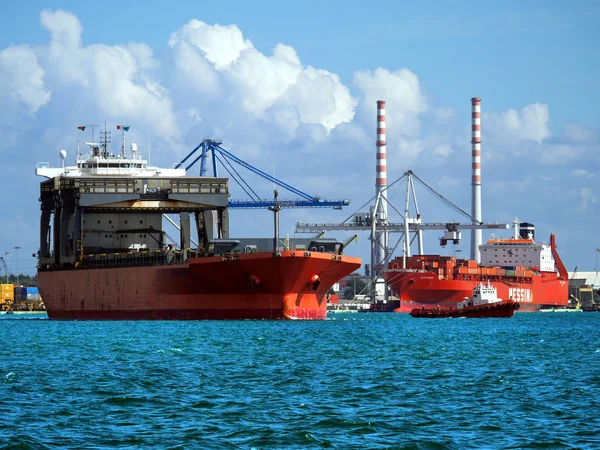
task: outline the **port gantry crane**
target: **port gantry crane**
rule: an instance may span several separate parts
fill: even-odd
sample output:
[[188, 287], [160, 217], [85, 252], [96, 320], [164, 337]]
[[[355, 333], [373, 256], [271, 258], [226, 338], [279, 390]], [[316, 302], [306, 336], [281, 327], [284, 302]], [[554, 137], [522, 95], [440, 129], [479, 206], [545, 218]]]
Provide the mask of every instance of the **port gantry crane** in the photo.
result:
[[[231, 177], [251, 199], [245, 200], [229, 200], [229, 208], [258, 208], [262, 209], [275, 207], [292, 208], [315, 208], [331, 207], [337, 210], [349, 205], [350, 200], [328, 200], [315, 196], [310, 195], [270, 175], [242, 160], [223, 148], [221, 140], [205, 139], [192, 150], [175, 168], [178, 168], [186, 164], [189, 159], [196, 155], [195, 159], [185, 166], [186, 171], [193, 167], [200, 160], [200, 176], [206, 176], [208, 155], [211, 152], [211, 157], [214, 177], [218, 177], [217, 160], [222, 166]], [[277, 200], [261, 199], [259, 196], [241, 176], [232, 163], [236, 164], [301, 197], [295, 200]]]
[[[401, 242], [403, 242], [403, 267], [406, 268], [406, 258], [411, 256], [411, 245], [417, 238], [419, 256], [424, 253], [422, 231], [427, 230], [434, 230], [445, 231], [440, 240], [440, 245], [444, 246], [449, 242], [459, 244], [461, 237], [461, 230], [490, 229], [509, 229], [509, 223], [477, 223], [473, 217], [436, 191], [417, 176], [411, 169], [375, 195], [359, 208], [360, 210], [375, 201], [368, 212], [355, 212], [339, 224], [327, 223], [306, 223], [298, 222], [296, 226], [296, 233], [318, 233], [326, 231], [370, 231], [371, 251], [371, 281], [373, 290], [377, 279], [386, 266], [391, 256]], [[422, 222], [417, 200], [414, 184], [415, 179], [429, 192], [447, 206], [469, 219], [472, 223], [445, 222], [429, 223]], [[383, 193], [406, 178], [406, 193], [404, 213], [400, 212], [388, 199]], [[376, 214], [379, 204], [383, 201], [387, 202], [388, 206], [401, 216], [403, 222], [397, 223], [381, 218]], [[380, 250], [384, 256], [384, 260], [380, 262], [376, 261], [376, 247], [382, 240], [378, 238], [383, 232], [385, 237], [382, 241], [386, 243]], [[388, 233], [402, 233], [393, 249], [388, 246], [389, 240]], [[414, 217], [410, 215], [410, 201], [412, 197], [414, 207]], [[387, 289], [385, 289], [385, 299], [387, 302]], [[413, 233], [412, 240], [409, 236]]]
[[6, 278], [6, 284], [8, 284], [9, 278], [8, 268], [7, 264], [4, 259], [4, 258], [0, 256], [0, 261], [2, 262], [3, 268], [5, 272]]

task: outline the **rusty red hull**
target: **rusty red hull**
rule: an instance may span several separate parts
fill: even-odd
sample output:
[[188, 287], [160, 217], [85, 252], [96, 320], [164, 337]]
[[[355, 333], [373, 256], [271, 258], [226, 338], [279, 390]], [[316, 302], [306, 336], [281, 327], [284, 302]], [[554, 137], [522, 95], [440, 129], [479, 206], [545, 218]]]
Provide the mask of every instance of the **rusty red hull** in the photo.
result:
[[265, 253], [193, 258], [184, 265], [170, 266], [125, 267], [99, 269], [44, 271], [38, 272], [38, 285], [50, 319], [106, 319], [115, 320], [166, 319], [190, 320], [209, 319], [299, 319], [316, 320], [326, 318], [327, 295], [333, 283], [361, 267], [361, 259], [323, 253], [282, 251], [278, 253]]

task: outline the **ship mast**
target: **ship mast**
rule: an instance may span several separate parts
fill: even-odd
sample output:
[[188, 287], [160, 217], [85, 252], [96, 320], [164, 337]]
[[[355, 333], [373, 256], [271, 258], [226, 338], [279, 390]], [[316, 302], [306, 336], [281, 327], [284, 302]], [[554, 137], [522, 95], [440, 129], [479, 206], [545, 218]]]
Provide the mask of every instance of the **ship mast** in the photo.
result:
[[121, 131], [122, 135], [122, 143], [120, 155], [121, 159], [125, 159], [126, 157], [125, 151], [126, 145], [125, 133], [131, 128], [127, 125], [117, 125], [117, 129]]
[[102, 157], [107, 158], [109, 154], [108, 146], [111, 142], [111, 132], [107, 130], [107, 123], [108, 122], [104, 121], [104, 132], [101, 132], [101, 141], [102, 141], [101, 145], [103, 148]]
[[273, 252], [277, 252], [279, 245], [278, 246], [279, 240], [279, 213], [282, 207], [278, 202], [278, 193], [277, 189], [274, 189], [274, 205], [267, 208], [274, 213], [274, 229], [273, 248]]
[[121, 159], [124, 159], [125, 157], [125, 128], [123, 127], [121, 127], [122, 137], [121, 157]]
[[519, 222], [518, 217], [515, 217], [515, 219], [513, 222], [513, 239], [519, 239]]

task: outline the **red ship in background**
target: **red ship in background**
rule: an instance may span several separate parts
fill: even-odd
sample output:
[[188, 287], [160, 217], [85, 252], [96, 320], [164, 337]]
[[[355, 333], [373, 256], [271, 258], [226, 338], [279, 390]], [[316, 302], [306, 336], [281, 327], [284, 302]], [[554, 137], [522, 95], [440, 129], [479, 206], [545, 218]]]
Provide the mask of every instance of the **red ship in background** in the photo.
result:
[[[457, 245], [460, 239], [460, 228], [471, 228], [471, 250], [470, 259], [458, 259], [452, 256], [424, 255], [421, 238], [421, 229], [432, 229], [431, 224], [421, 224], [415, 198], [416, 218], [409, 219], [408, 200], [408, 187], [405, 216], [404, 256], [393, 260], [383, 267], [382, 275], [392, 292], [399, 298], [400, 304], [396, 311], [409, 312], [415, 308], [454, 307], [472, 292], [479, 283], [492, 282], [501, 298], [518, 302], [522, 311], [537, 311], [545, 307], [568, 306], [568, 274], [557, 252], [554, 234], [550, 236], [550, 245], [535, 243], [533, 224], [514, 222], [514, 232], [511, 239], [490, 239], [484, 244], [482, 238], [482, 229], [495, 227], [482, 221], [482, 201], [481, 98], [471, 98], [471, 127], [472, 131], [471, 148], [471, 227], [466, 227], [460, 224], [446, 224], [446, 231], [439, 244], [445, 245], [450, 241]], [[411, 225], [418, 238], [420, 255], [411, 257], [409, 233]], [[460, 212], [466, 215], [463, 210], [454, 208]]]
[[[279, 239], [279, 211], [285, 203], [277, 201], [277, 190], [269, 208], [274, 214], [274, 237], [230, 239], [229, 234], [229, 184], [227, 178], [185, 175], [187, 168], [152, 168], [131, 143], [131, 156], [125, 155], [125, 132], [129, 127], [119, 126], [123, 131], [121, 154], [112, 154], [109, 149], [110, 136], [105, 127], [102, 144], [89, 142], [90, 154], [81, 155], [78, 148], [76, 166], [54, 168], [39, 162], [35, 173], [47, 179], [40, 183], [40, 248], [38, 256], [38, 286], [50, 319], [84, 320], [95, 319], [127, 320], [158, 319], [325, 319], [330, 289], [338, 280], [361, 267], [361, 259], [343, 255], [344, 248], [351, 240], [344, 243], [331, 239]], [[178, 229], [180, 239], [172, 239], [165, 230], [165, 219]], [[218, 146], [221, 142], [206, 140], [202, 144]], [[168, 215], [178, 215], [178, 225]], [[64, 161], [67, 152], [61, 151], [60, 156]], [[202, 156], [204, 165], [206, 154], [205, 147]], [[311, 204], [318, 200], [309, 198]]]
[[[535, 243], [531, 232], [526, 236], [519, 236], [516, 229], [514, 237], [509, 239], [489, 239], [487, 243], [480, 246], [481, 263], [471, 260], [439, 255], [419, 255], [406, 258], [405, 268], [401, 257], [390, 262], [387, 270], [383, 271], [383, 276], [395, 295], [400, 299], [400, 306], [396, 312], [409, 312], [415, 308], [454, 307], [472, 292], [480, 282], [492, 282], [496, 288], [499, 297], [519, 302], [521, 311], [532, 312], [549, 307], [568, 306], [568, 277], [566, 269], [558, 254], [554, 235], [550, 235], [550, 245]], [[533, 230], [532, 224], [521, 224], [528, 226], [527, 231]]]

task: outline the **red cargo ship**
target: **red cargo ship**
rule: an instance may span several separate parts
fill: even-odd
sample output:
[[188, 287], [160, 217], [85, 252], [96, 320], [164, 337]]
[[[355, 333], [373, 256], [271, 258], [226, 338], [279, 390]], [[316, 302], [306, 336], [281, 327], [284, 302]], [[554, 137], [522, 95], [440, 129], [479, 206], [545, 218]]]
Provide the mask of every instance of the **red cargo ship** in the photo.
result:
[[296, 251], [281, 251], [219, 256], [192, 257], [184, 264], [168, 265], [162, 252], [145, 255], [148, 260], [154, 259], [156, 266], [123, 267], [63, 270], [44, 270], [38, 272], [38, 284], [50, 319], [297, 319], [326, 319], [328, 292], [334, 283], [360, 267], [361, 259], [327, 253]]
[[[124, 141], [120, 156], [108, 152], [108, 135], [105, 128], [103, 144], [89, 143], [91, 153], [83, 158], [78, 152], [76, 167], [49, 168], [47, 163], [39, 163], [35, 173], [48, 179], [40, 184], [41, 215], [38, 285], [49, 319], [326, 319], [328, 293], [335, 282], [361, 267], [361, 259], [341, 255], [345, 244], [331, 239], [286, 239], [283, 244], [276, 233], [274, 239], [229, 239], [228, 202], [228, 179], [212, 177], [187, 177], [185, 169], [163, 169], [148, 166], [132, 143], [130, 158], [125, 156]], [[163, 217], [179, 229], [179, 240], [176, 244], [163, 228]], [[199, 242], [192, 248], [192, 222]], [[167, 214], [178, 214], [179, 224], [175, 223]], [[279, 208], [273, 208], [276, 225]]]
[[567, 272], [556, 250], [555, 236], [551, 235], [549, 245], [535, 243], [532, 237], [521, 239], [491, 239], [485, 244], [480, 246], [482, 260], [481, 265], [474, 261], [436, 255], [420, 255], [407, 258], [405, 269], [401, 257], [390, 262], [388, 269], [382, 273], [386, 281], [400, 301], [398, 312], [409, 312], [416, 308], [454, 307], [466, 297], [470, 296], [474, 288], [481, 282], [492, 282], [496, 288], [499, 297], [519, 302], [521, 311], [533, 312], [546, 307], [568, 306], [568, 277]]

